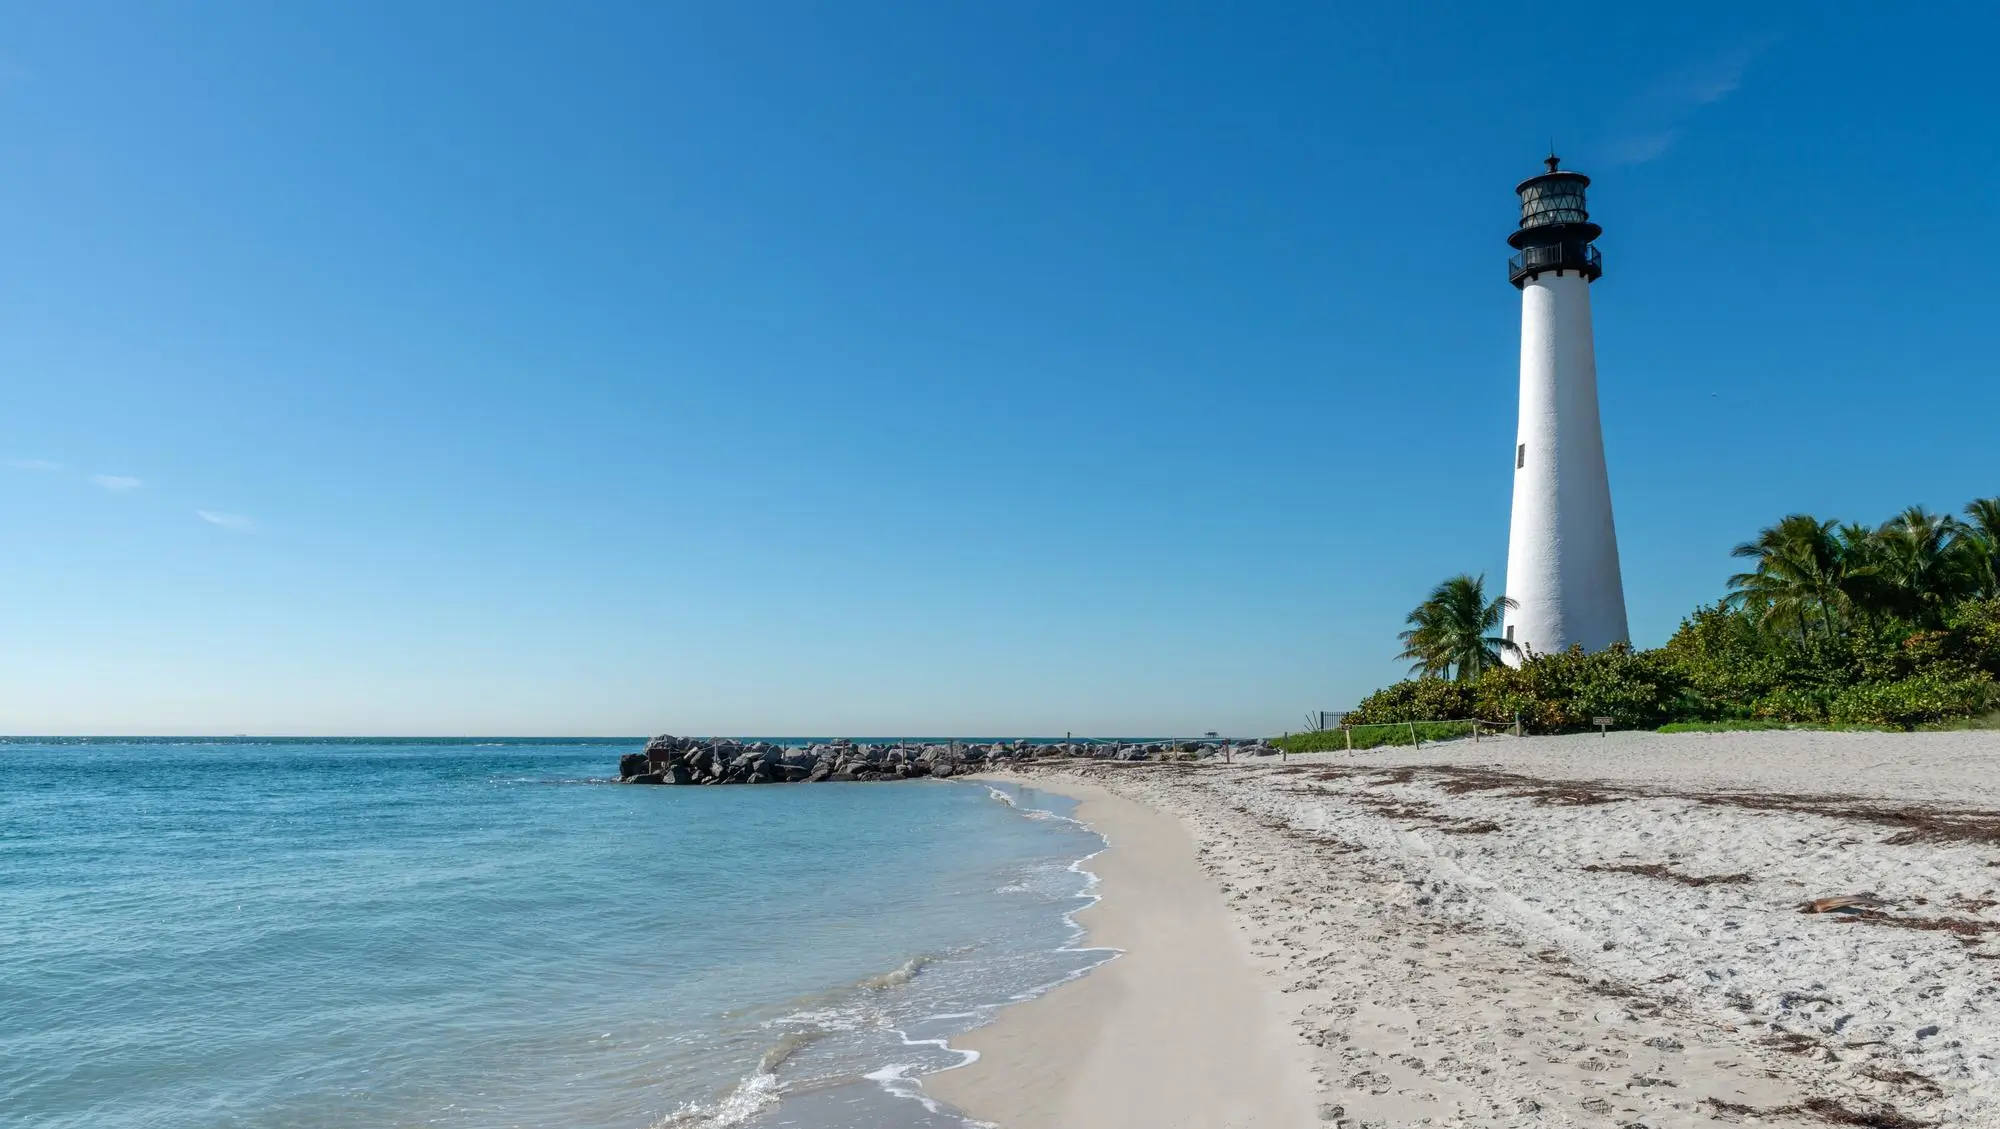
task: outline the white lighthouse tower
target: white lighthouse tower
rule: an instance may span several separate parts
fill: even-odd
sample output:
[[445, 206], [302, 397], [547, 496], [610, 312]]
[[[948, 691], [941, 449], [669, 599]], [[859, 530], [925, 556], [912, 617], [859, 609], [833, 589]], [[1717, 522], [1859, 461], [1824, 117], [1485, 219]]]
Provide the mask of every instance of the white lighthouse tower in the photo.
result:
[[[1522, 293], [1520, 396], [1506, 590], [1517, 606], [1506, 612], [1504, 632], [1523, 652], [1556, 653], [1578, 643], [1592, 651], [1628, 639], [1628, 626], [1600, 420], [1590, 305], [1590, 285], [1602, 275], [1601, 257], [1592, 243], [1602, 232], [1588, 217], [1585, 198], [1589, 177], [1558, 168], [1558, 157], [1549, 156], [1546, 171], [1517, 185], [1522, 218], [1507, 242], [1518, 250], [1509, 263], [1511, 281]], [[1517, 665], [1522, 656], [1510, 653], [1506, 661]]]

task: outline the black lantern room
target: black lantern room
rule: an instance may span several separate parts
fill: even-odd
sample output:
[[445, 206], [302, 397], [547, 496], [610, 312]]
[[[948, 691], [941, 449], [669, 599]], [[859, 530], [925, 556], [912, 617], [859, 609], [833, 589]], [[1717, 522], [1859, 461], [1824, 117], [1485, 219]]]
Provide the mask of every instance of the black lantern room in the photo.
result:
[[1510, 280], [1517, 288], [1546, 271], [1562, 274], [1573, 270], [1592, 282], [1602, 275], [1601, 256], [1592, 243], [1601, 233], [1601, 227], [1589, 221], [1586, 205], [1586, 189], [1591, 180], [1581, 173], [1558, 169], [1559, 158], [1552, 154], [1545, 160], [1549, 171], [1522, 181], [1515, 189], [1521, 200], [1521, 217], [1518, 228], [1507, 240], [1518, 252], [1508, 260]]

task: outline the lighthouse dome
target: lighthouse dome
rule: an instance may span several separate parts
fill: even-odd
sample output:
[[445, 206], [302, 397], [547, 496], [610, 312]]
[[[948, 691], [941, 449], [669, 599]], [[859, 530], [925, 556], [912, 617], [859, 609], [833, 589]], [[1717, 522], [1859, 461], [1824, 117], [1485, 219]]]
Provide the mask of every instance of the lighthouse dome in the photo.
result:
[[1510, 280], [1517, 286], [1545, 271], [1565, 272], [1574, 268], [1593, 281], [1601, 275], [1601, 259], [1592, 243], [1603, 231], [1589, 220], [1585, 194], [1591, 179], [1580, 172], [1559, 169], [1557, 157], [1552, 154], [1545, 160], [1547, 171], [1520, 182], [1515, 188], [1521, 204], [1521, 214], [1517, 229], [1508, 236], [1507, 242], [1521, 253], [1512, 257], [1509, 263]]

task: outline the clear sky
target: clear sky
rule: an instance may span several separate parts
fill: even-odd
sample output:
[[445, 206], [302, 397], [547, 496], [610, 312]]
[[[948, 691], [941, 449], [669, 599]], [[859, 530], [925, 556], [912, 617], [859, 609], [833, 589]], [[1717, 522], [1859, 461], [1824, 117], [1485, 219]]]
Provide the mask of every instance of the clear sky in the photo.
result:
[[1607, 272], [1594, 291], [1604, 421], [1635, 641], [1656, 645], [1733, 570], [1727, 549], [1790, 510], [1869, 520], [2000, 492], [1999, 87], [1992, 8], [1850, 4], [1501, 5], [773, 2], [665, 4], [5, 4], [0, 21], [0, 731], [15, 733], [1275, 733], [1400, 675], [1394, 633], [1429, 585], [1458, 570], [1504, 576], [1520, 305], [1504, 274], [1514, 186], [1548, 150], [1589, 174]]

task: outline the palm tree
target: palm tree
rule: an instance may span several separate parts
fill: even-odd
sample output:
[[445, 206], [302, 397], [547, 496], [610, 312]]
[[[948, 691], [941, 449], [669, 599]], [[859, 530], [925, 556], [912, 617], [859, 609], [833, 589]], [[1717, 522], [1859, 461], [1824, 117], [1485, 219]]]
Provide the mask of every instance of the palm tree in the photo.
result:
[[1753, 571], [1730, 576], [1728, 603], [1753, 611], [1763, 626], [1796, 625], [1802, 647], [1809, 642], [1809, 626], [1816, 618], [1830, 639], [1836, 632], [1834, 614], [1844, 600], [1843, 589], [1845, 546], [1833, 520], [1822, 521], [1806, 514], [1793, 514], [1762, 530], [1756, 540], [1736, 545], [1731, 556], [1756, 561]]
[[1961, 535], [1962, 525], [1952, 516], [1932, 514], [1921, 506], [1912, 506], [1883, 525], [1877, 534], [1878, 560], [1875, 568], [1885, 587], [1891, 609], [1919, 626], [1934, 626], [1941, 622], [1949, 606], [1977, 589], [1972, 549]]
[[1964, 510], [1969, 521], [1962, 524], [1962, 536], [1976, 562], [1975, 573], [1978, 594], [1985, 598], [2000, 597], [2000, 496], [1972, 501]]
[[1488, 600], [1484, 588], [1484, 576], [1458, 575], [1440, 583], [1405, 620], [1412, 627], [1398, 636], [1406, 645], [1399, 658], [1413, 660], [1412, 671], [1424, 677], [1443, 677], [1454, 674], [1461, 681], [1476, 678], [1502, 662], [1502, 656], [1519, 652], [1512, 640], [1492, 634], [1502, 621], [1505, 612], [1519, 605], [1504, 595]]
[[1870, 627], [1891, 610], [1892, 595], [1885, 580], [1882, 564], [1883, 550], [1877, 530], [1859, 522], [1851, 522], [1841, 526], [1836, 534], [1842, 600], [1845, 608], [1857, 613]]

